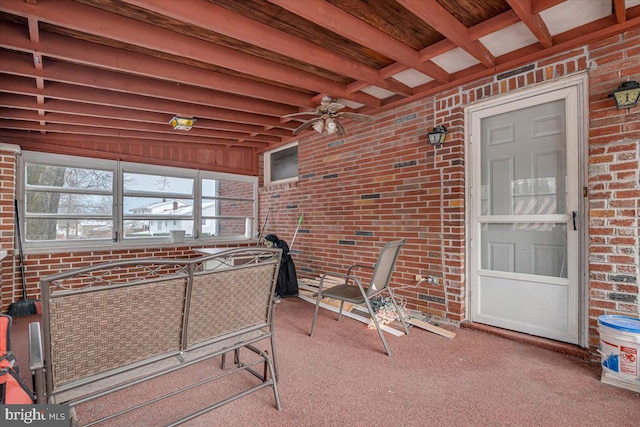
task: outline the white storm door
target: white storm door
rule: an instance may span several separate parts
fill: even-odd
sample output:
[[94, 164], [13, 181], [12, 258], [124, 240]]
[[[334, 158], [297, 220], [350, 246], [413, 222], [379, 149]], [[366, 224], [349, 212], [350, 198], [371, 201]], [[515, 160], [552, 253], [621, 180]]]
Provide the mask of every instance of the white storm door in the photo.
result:
[[473, 132], [471, 138], [473, 157], [471, 244], [471, 317], [473, 321], [534, 335], [577, 344], [579, 337], [579, 270], [577, 218], [578, 202], [578, 133], [577, 88], [568, 88], [472, 112], [471, 119]]

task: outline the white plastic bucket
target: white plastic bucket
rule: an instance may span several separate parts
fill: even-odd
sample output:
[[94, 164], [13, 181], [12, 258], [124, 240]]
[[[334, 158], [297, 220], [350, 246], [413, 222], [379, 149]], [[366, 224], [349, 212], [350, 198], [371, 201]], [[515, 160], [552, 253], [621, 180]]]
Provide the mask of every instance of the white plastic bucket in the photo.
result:
[[620, 380], [628, 382], [633, 382], [640, 387], [640, 319], [626, 316], [614, 315], [604, 315], [599, 317], [598, 322], [599, 327], [600, 345], [599, 351], [602, 357], [601, 362], [604, 374], [615, 377]]

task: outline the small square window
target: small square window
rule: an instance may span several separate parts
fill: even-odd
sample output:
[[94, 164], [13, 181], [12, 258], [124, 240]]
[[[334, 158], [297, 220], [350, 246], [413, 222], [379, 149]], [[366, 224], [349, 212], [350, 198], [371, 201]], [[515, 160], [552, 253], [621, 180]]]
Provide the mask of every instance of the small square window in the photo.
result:
[[297, 142], [266, 153], [265, 154], [265, 185], [281, 182], [295, 181], [298, 177], [298, 147]]

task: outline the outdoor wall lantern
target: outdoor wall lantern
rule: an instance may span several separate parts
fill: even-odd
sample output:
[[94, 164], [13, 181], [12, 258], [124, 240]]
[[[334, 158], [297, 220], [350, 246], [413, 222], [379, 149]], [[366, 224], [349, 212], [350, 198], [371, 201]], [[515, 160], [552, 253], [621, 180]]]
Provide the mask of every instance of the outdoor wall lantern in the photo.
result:
[[169, 122], [174, 130], [190, 130], [193, 126], [196, 120], [195, 118], [189, 117], [191, 118], [175, 116]]
[[615, 90], [608, 96], [614, 98], [618, 109], [631, 108], [636, 106], [640, 97], [640, 84], [636, 81], [625, 81]]
[[445, 126], [441, 125], [435, 127], [432, 132], [428, 132], [429, 143], [436, 147], [440, 147], [444, 142], [446, 138], [447, 134], [447, 130]]

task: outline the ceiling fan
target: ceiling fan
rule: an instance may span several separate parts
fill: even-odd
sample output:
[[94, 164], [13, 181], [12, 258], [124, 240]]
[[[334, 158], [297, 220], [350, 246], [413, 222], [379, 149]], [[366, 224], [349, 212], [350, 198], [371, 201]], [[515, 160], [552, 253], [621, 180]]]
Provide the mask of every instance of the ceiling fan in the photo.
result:
[[321, 104], [313, 110], [307, 112], [295, 113], [282, 116], [284, 118], [288, 118], [311, 115], [316, 116], [307, 120], [294, 130], [292, 134], [297, 135], [303, 131], [311, 127], [319, 133], [334, 134], [341, 136], [346, 134], [346, 130], [339, 120], [342, 119], [352, 119], [369, 122], [373, 122], [375, 120], [373, 116], [358, 113], [348, 112], [339, 112], [345, 105], [335, 102], [328, 96], [324, 96], [321, 101]]

